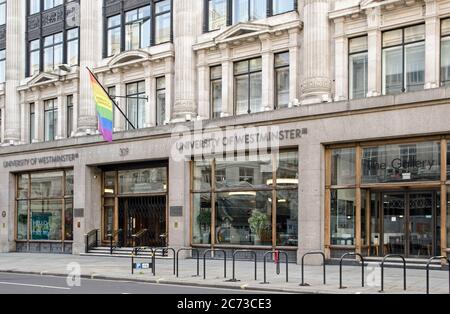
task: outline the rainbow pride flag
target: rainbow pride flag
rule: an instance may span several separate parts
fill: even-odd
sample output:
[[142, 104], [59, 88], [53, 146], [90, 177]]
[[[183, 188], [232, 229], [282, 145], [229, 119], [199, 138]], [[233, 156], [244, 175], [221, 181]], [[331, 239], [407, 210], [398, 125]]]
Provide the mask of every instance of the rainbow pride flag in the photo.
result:
[[105, 141], [112, 142], [113, 138], [113, 102], [109, 96], [102, 87], [92, 72], [88, 69], [90, 76], [91, 83], [93, 91], [94, 98], [96, 103], [96, 108], [98, 116], [99, 129]]

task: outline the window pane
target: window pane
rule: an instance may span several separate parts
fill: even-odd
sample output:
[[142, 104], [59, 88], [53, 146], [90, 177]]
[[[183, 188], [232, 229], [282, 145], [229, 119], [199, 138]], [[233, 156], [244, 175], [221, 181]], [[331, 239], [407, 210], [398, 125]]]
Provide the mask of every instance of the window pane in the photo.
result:
[[49, 47], [51, 48], [46, 48], [44, 51], [44, 71], [49, 72], [53, 70], [54, 66], [53, 62], [54, 58], [54, 52], [53, 47]]
[[166, 14], [157, 16], [156, 19], [155, 43], [158, 44], [170, 41], [171, 25], [170, 20], [171, 16], [169, 12]]
[[140, 28], [139, 24], [135, 23], [137, 24], [130, 24], [126, 25], [125, 30], [125, 44], [126, 50], [132, 50], [139, 49], [140, 47], [139, 42], [140, 44]]
[[166, 192], [167, 188], [167, 172], [165, 167], [160, 168], [154, 168], [134, 170], [124, 171], [119, 171], [119, 190], [120, 194], [134, 194], [145, 193], [162, 192]]
[[262, 68], [262, 59], [260, 58], [250, 59], [250, 71], [260, 71]]
[[211, 244], [211, 230], [212, 214], [211, 195], [208, 193], [197, 193], [193, 195], [193, 210], [192, 217], [193, 221], [192, 232], [192, 240], [193, 244]]
[[105, 230], [104, 238], [107, 238], [107, 235], [112, 233], [114, 230], [114, 217], [115, 199], [113, 198], [105, 198], [104, 201], [104, 213], [103, 211], [104, 219], [104, 225], [105, 223], [104, 232]]
[[78, 45], [78, 40], [74, 40], [67, 43], [67, 60], [69, 65], [77, 65], [78, 63], [78, 49], [79, 43]]
[[272, 0], [273, 4], [273, 9], [272, 7], [273, 13], [274, 15], [279, 14], [290, 11], [294, 10], [294, 1], [292, 0]]
[[120, 47], [121, 35], [120, 28], [114, 28], [116, 29], [109, 30], [108, 33], [108, 56], [111, 56], [120, 52]]
[[58, 240], [62, 240], [62, 200], [40, 200], [36, 201], [31, 201], [31, 240], [50, 240], [54, 241]]
[[210, 190], [211, 188], [211, 162], [209, 161], [199, 161], [194, 163], [193, 178], [193, 187], [194, 191], [201, 191]]
[[289, 52], [284, 52], [286, 53], [281, 53], [275, 54], [275, 65], [276, 67], [289, 66]]
[[163, 1], [157, 2], [155, 5], [155, 13], [157, 14], [169, 11], [171, 10], [171, 7], [170, 0], [165, 0]]
[[28, 201], [17, 201], [17, 240], [27, 240], [28, 234]]
[[448, 38], [443, 38], [441, 44], [441, 80], [442, 82], [446, 82], [450, 81], [450, 37], [446, 37]]
[[63, 197], [63, 172], [47, 172], [43, 173], [31, 173], [31, 198], [46, 198]]
[[299, 167], [298, 152], [294, 151], [292, 152], [281, 152], [279, 155], [278, 165], [277, 172], [277, 188], [287, 188], [285, 187], [293, 188], [297, 187], [299, 183]]
[[157, 93], [157, 125], [164, 125], [164, 124], [166, 120], [166, 91], [164, 90], [159, 90]]
[[30, 53], [30, 71], [29, 71], [31, 76], [39, 72], [40, 64], [40, 53], [39, 51], [35, 51], [35, 52]]
[[140, 48], [150, 47], [151, 27], [151, 20], [149, 19], [147, 19], [145, 23], [142, 24], [141, 29], [141, 43]]
[[6, 3], [1, 3], [0, 6], [0, 25], [2, 25], [6, 24]]
[[276, 103], [276, 108], [287, 108], [289, 105], [289, 77], [290, 73], [289, 72], [289, 68], [284, 68], [282, 69], [277, 69], [276, 72], [276, 98], [277, 96]]
[[66, 199], [65, 202], [65, 241], [69, 241], [73, 240], [73, 200], [71, 199]]
[[349, 45], [349, 53], [354, 53], [358, 52], [367, 51], [368, 49], [367, 36], [363, 36], [365, 37], [359, 37], [351, 39], [350, 38]]
[[244, 22], [249, 20], [249, 12], [248, 1], [250, 0], [233, 0], [233, 24], [236, 24], [240, 22]]
[[108, 18], [108, 28], [111, 28], [116, 26], [120, 26], [121, 24], [121, 16], [119, 15], [118, 15]]
[[251, 113], [255, 113], [264, 111], [264, 107], [262, 105], [262, 73], [254, 73], [250, 75], [250, 109]]
[[17, 189], [18, 187], [17, 196], [19, 198], [28, 198], [29, 194], [29, 175], [27, 174], [21, 174], [23, 175], [18, 175], [17, 178], [18, 182], [17, 183]]
[[272, 245], [272, 192], [231, 192], [229, 193], [218, 193], [216, 197], [217, 202], [216, 209], [216, 244], [222, 244], [247, 245]]
[[402, 76], [403, 70], [402, 62], [403, 56], [402, 47], [394, 47], [396, 48], [383, 49], [383, 93], [387, 95], [390, 94], [401, 93], [403, 90], [403, 80]]
[[403, 40], [403, 30], [401, 29], [396, 29], [398, 30], [388, 31], [383, 33], [383, 47], [385, 47], [402, 44]]
[[71, 29], [67, 31], [67, 39], [69, 40], [78, 38], [78, 28], [73, 28], [75, 29]]
[[72, 170], [68, 170], [70, 171], [66, 171], [66, 175], [65, 190], [65, 195], [68, 196], [73, 196], [74, 192], [74, 171]]
[[332, 172], [331, 171], [332, 179], [332, 185], [351, 185], [355, 184], [356, 174], [355, 176], [356, 166], [355, 158], [356, 152], [355, 148], [344, 148], [342, 149], [336, 149], [332, 151], [332, 158], [331, 162]]
[[267, 0], [249, 0], [250, 2], [250, 20], [256, 20], [265, 18], [267, 14]]
[[210, 0], [209, 3], [209, 30], [215, 30], [225, 26], [226, 25], [227, 13], [227, 0]]
[[354, 245], [355, 233], [355, 212], [356, 208], [355, 195], [355, 190], [333, 190], [331, 194], [331, 243], [333, 245]]
[[29, 2], [30, 7], [30, 11], [29, 14], [31, 15], [40, 12], [40, 0], [30, 0]]
[[249, 67], [248, 61], [242, 61], [240, 62], [236, 62], [234, 65], [234, 72], [235, 74], [239, 74], [248, 73]]
[[107, 172], [105, 173], [104, 174], [104, 194], [111, 194], [111, 195], [115, 194], [115, 185], [116, 173], [114, 172]]
[[236, 115], [241, 115], [250, 113], [249, 112], [249, 79], [247, 75], [239, 77], [238, 78], [237, 76], [235, 85], [236, 87]]
[[450, 35], [450, 18], [448, 19], [446, 19], [442, 20], [441, 35], [441, 36], [445, 36]]
[[387, 145], [378, 147], [364, 148], [363, 153], [362, 168], [363, 174], [362, 183], [377, 183], [421, 181], [438, 181], [440, 178], [440, 146], [439, 142], [426, 142], [414, 144], [403, 144]]
[[405, 29], [405, 40], [404, 38], [405, 43], [413, 42], [421, 40], [425, 40], [425, 25], [423, 24], [415, 26], [406, 28]]
[[258, 160], [248, 160], [252, 157], [247, 156], [246, 160], [232, 159], [218, 159], [216, 162], [216, 185], [217, 189], [240, 188], [267, 188], [273, 181], [272, 159], [270, 155], [258, 155]]
[[349, 83], [350, 87], [350, 99], [362, 98], [366, 97], [368, 89], [368, 53], [362, 53], [358, 54], [351, 55], [349, 61], [350, 71], [349, 75], [350, 81]]
[[212, 118], [220, 118], [222, 111], [222, 80], [216, 80], [211, 83], [211, 91], [212, 111]]
[[276, 210], [277, 218], [276, 222], [277, 230], [277, 246], [298, 246], [298, 190], [288, 190], [286, 191], [278, 191], [277, 194], [277, 212]]
[[423, 42], [416, 44], [410, 45], [405, 47], [405, 70], [406, 91], [412, 91], [419, 90], [424, 88], [425, 62], [425, 45]]

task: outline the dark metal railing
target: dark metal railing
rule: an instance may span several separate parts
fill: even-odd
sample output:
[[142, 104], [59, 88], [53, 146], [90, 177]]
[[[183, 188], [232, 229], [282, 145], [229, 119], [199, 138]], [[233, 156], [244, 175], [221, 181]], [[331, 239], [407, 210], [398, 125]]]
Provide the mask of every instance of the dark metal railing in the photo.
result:
[[183, 251], [189, 251], [193, 253], [196, 252], [197, 260], [197, 275], [194, 275], [194, 277], [199, 277], [200, 275], [200, 253], [198, 249], [192, 248], [182, 248], [177, 251], [176, 260], [176, 277], [179, 277], [179, 253]]
[[450, 292], [450, 261], [447, 257], [443, 256], [436, 256], [431, 258], [430, 258], [426, 266], [426, 293], [429, 294], [430, 292], [430, 285], [429, 280], [430, 266], [433, 261], [438, 260], [446, 260], [449, 267], [449, 294]]
[[[110, 244], [110, 255], [113, 255], [113, 252], [115, 248], [117, 248], [120, 244], [120, 234], [124, 231], [121, 229], [118, 230], [113, 232], [114, 233], [109, 233], [107, 236], [108, 239]], [[119, 237], [117, 241], [115, 241], [116, 237]]]
[[94, 247], [98, 246], [99, 233], [99, 229], [95, 229], [89, 232], [90, 233], [85, 234], [85, 252], [86, 254]]
[[302, 281], [300, 285], [301, 286], [310, 286], [309, 284], [305, 283], [304, 277], [305, 279], [304, 272], [304, 260], [306, 256], [317, 255], [321, 255], [323, 259], [323, 284], [326, 285], [326, 257], [324, 252], [318, 251], [312, 251], [314, 252], [309, 252], [303, 255], [302, 258], [301, 270], [302, 274]]
[[224, 262], [224, 278], [228, 277], [227, 276], [226, 269], [226, 259], [227, 255], [225, 250], [217, 249], [209, 249], [205, 251], [203, 255], [203, 279], [206, 279], [206, 255], [209, 253], [221, 252], [223, 254]]
[[[271, 254], [281, 254], [285, 255], [286, 271], [286, 281], [287, 283], [289, 279], [288, 262], [288, 255], [286, 252], [282, 251], [269, 251], [264, 254], [263, 264], [264, 272], [264, 282], [261, 284], [267, 284], [270, 282], [267, 282], [266, 265], [266, 260], [268, 255]], [[280, 259], [276, 260], [277, 266], [277, 274], [279, 274], [279, 260]]]
[[233, 276], [231, 280], [228, 281], [232, 282], [236, 282], [240, 281], [235, 278], [236, 273], [236, 256], [239, 254], [245, 253], [249, 253], [253, 255], [254, 259], [254, 274], [255, 282], [257, 279], [257, 254], [255, 251], [249, 250], [237, 250], [233, 252], [232, 265], [232, 272]]
[[365, 285], [365, 280], [364, 271], [365, 265], [364, 258], [361, 254], [352, 252], [350, 252], [345, 254], [341, 257], [340, 263], [339, 276], [340, 287], [339, 285], [340, 290], [341, 289], [344, 289], [342, 282], [342, 272], [343, 260], [348, 256], [357, 256], [361, 259], [362, 269], [362, 287], [366, 286]]
[[[165, 252], [171, 251], [173, 254], [173, 275], [177, 274], [176, 273], [176, 257], [177, 257], [175, 249], [168, 247], [160, 247], [158, 248], [150, 248], [155, 259], [156, 259], [156, 253], [157, 251], [161, 251], [161, 252], [164, 257]], [[153, 269], [155, 269], [155, 265], [154, 264]]]
[[144, 229], [142, 230], [141, 230], [135, 234], [132, 235], [133, 245], [133, 250], [138, 246], [137, 244], [139, 241], [139, 246], [141, 246], [141, 239], [145, 236], [148, 231], [148, 229]]
[[398, 258], [402, 259], [403, 263], [403, 275], [404, 291], [408, 290], [407, 289], [406, 276], [406, 259], [402, 255], [396, 254], [392, 254], [384, 257], [381, 263], [381, 288], [380, 292], [384, 292], [384, 265], [387, 259], [394, 258]]

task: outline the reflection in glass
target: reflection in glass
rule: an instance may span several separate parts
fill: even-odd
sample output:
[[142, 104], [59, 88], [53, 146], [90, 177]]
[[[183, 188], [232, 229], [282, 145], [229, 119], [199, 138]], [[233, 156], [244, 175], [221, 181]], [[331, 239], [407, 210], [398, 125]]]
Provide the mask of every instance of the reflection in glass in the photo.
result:
[[27, 240], [28, 236], [28, 201], [18, 201], [17, 204], [17, 240]]
[[105, 233], [104, 238], [106, 239], [108, 234], [112, 234], [115, 230], [114, 223], [114, 219], [115, 199], [113, 198], [105, 198], [104, 201], [104, 222], [105, 226], [104, 229]]
[[211, 193], [197, 193], [193, 195], [193, 208], [192, 225], [193, 223], [192, 232], [192, 238], [193, 244], [211, 244], [211, 221], [212, 216]]
[[34, 201], [34, 199], [31, 203], [31, 240], [51, 240], [53, 241], [62, 240], [62, 200], [40, 200]]
[[403, 71], [403, 54], [402, 47], [394, 47], [394, 48], [383, 49], [383, 94], [387, 95], [392, 94], [399, 93], [403, 92], [403, 79], [402, 75]]
[[63, 197], [63, 172], [44, 172], [40, 173], [31, 173], [31, 198], [40, 198]]
[[280, 188], [284, 187], [289, 188], [294, 188], [298, 186], [299, 182], [299, 173], [298, 166], [299, 168], [298, 157], [298, 151], [292, 151], [290, 152], [281, 152], [279, 155], [278, 165], [277, 172], [277, 187]]
[[196, 191], [203, 191], [211, 189], [211, 165], [210, 161], [199, 161], [194, 163], [193, 178], [193, 190]]
[[65, 202], [65, 217], [64, 221], [65, 227], [64, 226], [65, 234], [65, 241], [69, 241], [73, 240], [73, 200], [71, 199], [66, 199]]
[[350, 246], [354, 245], [355, 235], [355, 213], [356, 209], [355, 196], [355, 190], [332, 190], [331, 195], [331, 211], [330, 224], [331, 230], [331, 245], [343, 245]]
[[383, 222], [384, 240], [384, 254], [398, 254], [405, 255], [405, 221], [406, 217], [405, 200], [405, 194], [385, 194], [383, 197], [383, 205], [384, 217]]
[[405, 47], [405, 77], [406, 91], [413, 91], [423, 89], [425, 81], [425, 42], [420, 43], [412, 44]]
[[18, 189], [17, 196], [19, 198], [28, 198], [29, 182], [29, 175], [27, 174], [17, 175], [18, 185], [17, 184]]
[[277, 191], [277, 209], [276, 213], [277, 217], [276, 225], [277, 231], [277, 246], [298, 246], [298, 190], [287, 190], [285, 191]]
[[272, 245], [272, 197], [272, 192], [258, 192], [240, 192], [218, 193], [216, 197], [216, 244], [222, 244], [249, 245]]
[[226, 25], [227, 13], [227, 0], [209, 0], [209, 31], [211, 31], [219, 29], [225, 26]]
[[356, 174], [355, 176], [356, 164], [355, 157], [356, 159], [356, 153], [355, 148], [344, 148], [342, 149], [334, 149], [332, 152], [331, 166], [332, 170], [332, 185], [350, 185], [355, 184]]

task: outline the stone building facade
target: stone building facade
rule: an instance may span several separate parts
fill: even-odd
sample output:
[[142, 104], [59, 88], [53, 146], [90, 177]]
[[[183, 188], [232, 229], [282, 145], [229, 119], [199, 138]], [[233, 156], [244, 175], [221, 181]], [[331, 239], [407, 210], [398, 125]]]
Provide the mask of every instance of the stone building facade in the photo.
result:
[[[254, 0], [71, 0], [0, 0], [0, 82], [0, 139], [0, 251], [83, 253], [92, 246], [106, 245], [112, 239], [120, 246], [133, 246], [132, 235], [147, 230], [141, 241], [156, 246], [272, 250], [287, 250], [294, 260], [311, 250], [323, 250], [330, 259], [352, 250], [376, 258], [395, 252], [414, 259], [449, 253], [450, 232], [447, 206], [449, 177], [448, 162], [450, 128], [444, 117], [450, 113], [450, 1], [446, 0]], [[114, 111], [114, 143], [104, 143], [98, 131], [97, 115], [87, 68], [92, 70], [120, 108]], [[255, 160], [250, 160], [255, 144], [279, 143], [275, 149], [257, 152]], [[236, 155], [230, 162], [221, 155]]]

